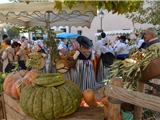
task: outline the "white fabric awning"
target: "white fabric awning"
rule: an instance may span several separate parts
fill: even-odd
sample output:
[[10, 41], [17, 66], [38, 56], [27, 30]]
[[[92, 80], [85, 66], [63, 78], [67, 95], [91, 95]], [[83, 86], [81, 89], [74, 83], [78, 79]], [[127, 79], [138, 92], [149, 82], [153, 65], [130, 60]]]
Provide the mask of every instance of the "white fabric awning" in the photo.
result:
[[[28, 12], [26, 13], [31, 14], [36, 11], [40, 11], [41, 13], [45, 13], [47, 11], [55, 11], [53, 12], [57, 14], [60, 11], [54, 8], [54, 2], [31, 2], [28, 4], [27, 4], [23, 2], [21, 4], [21, 2], [19, 3], [14, 3], [0, 4], [0, 12], [4, 14], [5, 15], [6, 15], [11, 12], [14, 12], [16, 14], [20, 14], [22, 12]], [[96, 14], [96, 10], [91, 6], [89, 6], [85, 7], [84, 5], [79, 3], [79, 4], [76, 5], [70, 9], [64, 5], [62, 5], [62, 10], [64, 10], [68, 12], [68, 13], [72, 13], [74, 11], [79, 11], [83, 14], [87, 12], [87, 11], [91, 11], [95, 14]]]
[[16, 3], [0, 4], [0, 21], [17, 25], [30, 27], [31, 26], [46, 26], [47, 21], [48, 23], [48, 18], [51, 26], [85, 26], [90, 27], [90, 25], [93, 19], [96, 14], [96, 10], [93, 9], [92, 6], [88, 6], [86, 9], [83, 5], [79, 5], [75, 6], [71, 9], [68, 8], [64, 6], [63, 7], [62, 11], [57, 11], [59, 10], [54, 9], [54, 3], [52, 2], [32, 2], [28, 4], [24, 3]]

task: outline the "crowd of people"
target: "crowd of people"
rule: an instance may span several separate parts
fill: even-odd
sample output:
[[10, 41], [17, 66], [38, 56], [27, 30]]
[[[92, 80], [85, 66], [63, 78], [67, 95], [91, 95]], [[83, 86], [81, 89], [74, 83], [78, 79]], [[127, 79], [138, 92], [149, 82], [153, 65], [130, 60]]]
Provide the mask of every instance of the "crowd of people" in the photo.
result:
[[12, 71], [17, 67], [15, 66], [18, 66], [17, 70], [26, 70], [27, 68], [25, 64], [29, 54], [32, 52], [39, 52], [44, 53], [46, 54], [43, 48], [44, 47], [40, 45], [42, 44], [38, 44], [33, 41], [29, 41], [26, 37], [22, 36], [20, 40], [10, 40], [8, 35], [4, 34], [2, 37], [3, 40], [1, 42], [1, 47], [0, 51], [1, 57], [1, 62], [3, 67], [4, 68], [0, 71], [8, 73]]
[[[93, 44], [91, 40], [84, 36], [81, 36], [76, 39], [77, 44], [72, 50], [76, 51], [72, 58], [77, 61], [76, 68], [72, 68], [67, 74], [67, 77], [72, 80], [79, 85], [82, 90], [89, 88], [93, 89], [98, 87], [96, 86], [101, 86], [100, 83], [105, 79], [107, 79], [107, 70], [112, 63], [116, 59], [124, 60], [124, 59], [129, 57], [129, 53], [134, 49], [135, 49], [139, 50], [143, 48], [144, 49], [152, 44], [159, 43], [158, 35], [156, 29], [152, 28], [149, 28], [143, 32], [138, 34], [136, 32], [136, 38], [132, 39], [125, 35], [119, 36], [114, 40], [110, 41], [107, 36], [103, 31], [101, 34], [101, 39], [97, 41], [93, 46]], [[67, 43], [66, 39], [64, 42], [63, 39], [59, 45], [59, 47], [60, 55], [64, 55], [67, 54]], [[63, 45], [65, 47], [62, 47], [62, 43]]]
[[[107, 36], [103, 31], [101, 34], [101, 39], [97, 40], [95, 44], [93, 44], [92, 40], [91, 40], [85, 36], [80, 36], [77, 38], [73, 40], [68, 40], [66, 39], [62, 40], [61, 39], [57, 45], [57, 50], [59, 51], [59, 55], [63, 58], [71, 51], [73, 51], [73, 55], [68, 57], [67, 59], [71, 62], [72, 61], [76, 61], [76, 62], [75, 66], [70, 68], [65, 74], [65, 78], [68, 80], [72, 80], [73, 81], [83, 90], [90, 88], [91, 89], [96, 89], [97, 87], [101, 87], [103, 84], [103, 80], [107, 79], [107, 71], [108, 69], [115, 59], [119, 59], [122, 60], [128, 57], [130, 52], [133, 48], [137, 48], [137, 50], [142, 48], [146, 49], [145, 48], [153, 44], [155, 44], [160, 43], [160, 41], [158, 38], [157, 32], [154, 28], [150, 28], [139, 34], [136, 34], [137, 38], [133, 40], [126, 36], [125, 35], [119, 36], [114, 40], [110, 41]], [[48, 49], [43, 42], [43, 40], [38, 39], [37, 41], [33, 41], [29, 40], [25, 37], [21, 37], [21, 39], [19, 40], [12, 40], [14, 41], [9, 40], [8, 36], [7, 35], [3, 35], [3, 39], [1, 43], [1, 50], [0, 52], [1, 56], [1, 60], [3, 64], [3, 72], [11, 72], [15, 67], [14, 62], [18, 63], [20, 71], [22, 69], [27, 69], [25, 64], [29, 53], [30, 53], [34, 51], [44, 54], [44, 58], [46, 57], [48, 53], [47, 51]]]

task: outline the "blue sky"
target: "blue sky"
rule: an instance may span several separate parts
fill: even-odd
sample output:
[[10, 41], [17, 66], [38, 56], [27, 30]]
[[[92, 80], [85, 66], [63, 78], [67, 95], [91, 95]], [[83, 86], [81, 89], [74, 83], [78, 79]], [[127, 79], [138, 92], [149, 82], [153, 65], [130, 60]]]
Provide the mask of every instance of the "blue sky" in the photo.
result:
[[3, 3], [9, 3], [9, 0], [0, 0], [0, 4]]

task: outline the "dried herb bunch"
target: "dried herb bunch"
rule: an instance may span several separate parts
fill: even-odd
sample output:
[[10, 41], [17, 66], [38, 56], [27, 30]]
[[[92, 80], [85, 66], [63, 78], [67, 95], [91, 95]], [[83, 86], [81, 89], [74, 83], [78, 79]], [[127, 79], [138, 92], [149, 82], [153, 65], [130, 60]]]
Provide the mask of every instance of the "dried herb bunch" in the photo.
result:
[[115, 61], [113, 65], [111, 67], [110, 74], [109, 78], [118, 77], [122, 77], [124, 81], [125, 82], [126, 82], [130, 85], [127, 87], [135, 87], [136, 84], [138, 80], [140, 80], [142, 73], [142, 71], [146, 69], [146, 68], [152, 60], [159, 58], [160, 58], [160, 45], [153, 45], [149, 47], [149, 48], [141, 50], [142, 51], [137, 50], [136, 52], [132, 52], [128, 58], [124, 60], [119, 60]]

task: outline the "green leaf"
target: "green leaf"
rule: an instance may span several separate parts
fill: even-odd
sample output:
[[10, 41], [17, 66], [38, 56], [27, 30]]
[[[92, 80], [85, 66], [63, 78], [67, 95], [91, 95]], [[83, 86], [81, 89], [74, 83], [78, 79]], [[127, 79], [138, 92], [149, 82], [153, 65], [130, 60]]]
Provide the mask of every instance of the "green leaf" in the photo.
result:
[[55, 1], [54, 9], [56, 9], [60, 11], [62, 10], [62, 2], [58, 1]]
[[[99, 1], [92, 1], [84, 0], [86, 1], [71, 0], [73, 1], [64, 0], [64, 6], [65, 4], [68, 8], [72, 9], [72, 8], [80, 3], [82, 4], [80, 5], [86, 6], [84, 7], [91, 6], [95, 9], [97, 10], [97, 8], [100, 9], [100, 8], [104, 8], [109, 11], [113, 11], [113, 13], [123, 14], [125, 13], [132, 12], [138, 10], [138, 8], [142, 5], [139, 3], [143, 3], [143, 1], [103, 1], [105, 0]], [[62, 6], [62, 2], [58, 1], [56, 1], [55, 4], [54, 8], [59, 9], [57, 10], [61, 10], [63, 9]]]

